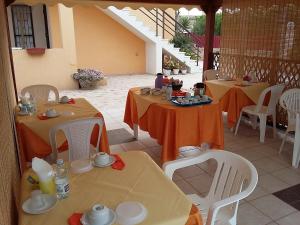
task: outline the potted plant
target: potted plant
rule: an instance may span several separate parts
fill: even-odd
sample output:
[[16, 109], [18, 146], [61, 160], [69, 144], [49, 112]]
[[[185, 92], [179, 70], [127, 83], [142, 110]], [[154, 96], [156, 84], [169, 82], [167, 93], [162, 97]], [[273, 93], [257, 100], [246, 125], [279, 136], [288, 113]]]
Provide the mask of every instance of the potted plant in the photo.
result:
[[180, 64], [179, 61], [175, 61], [177, 62], [173, 62], [173, 69], [172, 67], [173, 73], [174, 75], [178, 75], [179, 73]]
[[163, 70], [163, 74], [167, 76], [171, 75], [171, 71], [173, 66], [172, 60], [171, 59], [167, 61], [165, 63], [164, 61]]
[[181, 74], [185, 74], [183, 75], [187, 74], [187, 67], [185, 63], [184, 61], [184, 63], [180, 65], [180, 68]]
[[97, 88], [98, 84], [99, 81], [105, 78], [102, 72], [96, 70], [90, 69], [79, 69], [76, 71], [78, 72], [73, 74], [73, 79], [78, 81], [79, 85], [79, 88], [84, 89], [93, 89]]

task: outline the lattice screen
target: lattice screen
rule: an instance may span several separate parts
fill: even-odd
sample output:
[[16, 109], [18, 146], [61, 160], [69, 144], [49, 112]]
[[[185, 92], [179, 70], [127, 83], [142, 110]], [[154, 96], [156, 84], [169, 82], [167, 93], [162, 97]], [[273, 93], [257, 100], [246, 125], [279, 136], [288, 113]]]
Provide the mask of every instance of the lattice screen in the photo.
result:
[[[300, 88], [300, 0], [223, 0], [223, 15], [221, 41], [220, 56], [220, 70], [225, 74], [235, 77], [242, 77], [250, 71], [255, 71], [259, 80], [268, 82], [271, 84], [282, 83], [286, 83], [286, 89], [293, 88]], [[286, 124], [286, 116], [284, 111], [278, 108], [277, 122]]]

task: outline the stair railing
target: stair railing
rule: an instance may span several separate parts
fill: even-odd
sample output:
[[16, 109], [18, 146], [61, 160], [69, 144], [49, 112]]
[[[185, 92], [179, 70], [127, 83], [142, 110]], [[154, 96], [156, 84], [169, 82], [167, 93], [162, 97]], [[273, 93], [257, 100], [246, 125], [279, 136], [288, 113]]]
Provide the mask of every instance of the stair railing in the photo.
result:
[[[159, 36], [161, 30], [161, 35], [163, 39], [165, 38], [165, 34], [167, 33], [174, 38], [177, 35], [183, 35], [187, 37], [188, 37], [192, 44], [189, 47], [189, 51], [191, 51], [194, 56], [194, 61], [195, 59], [198, 67], [199, 63], [200, 55], [200, 47], [203, 46], [202, 40], [196, 35], [192, 33], [176, 20], [169, 14], [163, 10], [157, 8], [152, 10], [145, 9], [143, 8], [138, 9], [151, 20], [155, 23], [155, 30], [156, 36]], [[195, 58], [196, 55], [196, 59]]]
[[171, 15], [164, 11], [158, 8], [151, 10], [140, 8], [139, 11], [140, 11], [145, 15], [152, 21], [155, 23], [155, 30], [156, 36], [160, 36], [160, 29], [161, 31], [161, 35], [163, 39], [165, 38], [165, 34], [167, 33], [174, 38], [177, 35], [183, 35], [187, 37], [188, 37], [192, 44], [189, 49], [196, 58], [197, 59], [195, 59], [198, 67], [199, 63], [199, 59], [200, 59], [199, 55], [200, 51], [199, 51], [201, 46], [204, 46], [202, 42], [203, 42], [198, 36], [192, 33], [176, 20]]

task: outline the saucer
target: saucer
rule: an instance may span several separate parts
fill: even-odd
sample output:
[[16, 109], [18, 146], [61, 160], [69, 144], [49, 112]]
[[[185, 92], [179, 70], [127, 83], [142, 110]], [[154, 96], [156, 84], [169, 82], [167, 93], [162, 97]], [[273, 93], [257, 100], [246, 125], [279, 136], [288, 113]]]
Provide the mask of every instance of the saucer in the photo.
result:
[[58, 113], [57, 113], [53, 115], [49, 116], [48, 117], [46, 113], [43, 113], [42, 115], [48, 118], [55, 118], [59, 116], [61, 115]]
[[[110, 225], [115, 223], [116, 219], [116, 213], [111, 209], [109, 209], [109, 222], [101, 224], [98, 225]], [[82, 224], [83, 225], [95, 225], [97, 224], [93, 224], [89, 223], [87, 214], [85, 213], [84, 213], [81, 218], [80, 221]]]
[[102, 168], [103, 167], [107, 167], [113, 164], [116, 160], [114, 156], [109, 155], [109, 162], [105, 164], [97, 164], [93, 159], [93, 166]]
[[23, 211], [29, 214], [41, 214], [45, 213], [49, 211], [53, 208], [54, 208], [55, 204], [56, 204], [57, 200], [56, 196], [47, 194], [42, 194], [43, 197], [45, 202], [44, 206], [40, 208], [36, 209], [32, 209], [30, 206], [31, 198], [27, 199], [24, 203], [23, 201], [22, 207]]

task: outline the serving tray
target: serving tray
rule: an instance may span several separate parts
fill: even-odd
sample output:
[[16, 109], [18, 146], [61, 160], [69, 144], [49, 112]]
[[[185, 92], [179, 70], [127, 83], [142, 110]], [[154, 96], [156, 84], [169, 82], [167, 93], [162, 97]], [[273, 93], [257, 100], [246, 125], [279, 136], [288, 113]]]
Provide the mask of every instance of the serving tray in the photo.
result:
[[[191, 106], [202, 105], [209, 104], [213, 101], [212, 100], [211, 98], [207, 96], [207, 99], [203, 100], [205, 99], [201, 99], [197, 102], [192, 102], [192, 100], [189, 103], [178, 102], [177, 99], [178, 98], [173, 98], [172, 97], [171, 102], [174, 104], [178, 106], [187, 107], [187, 106]], [[191, 99], [195, 98], [193, 97], [191, 97]]]

